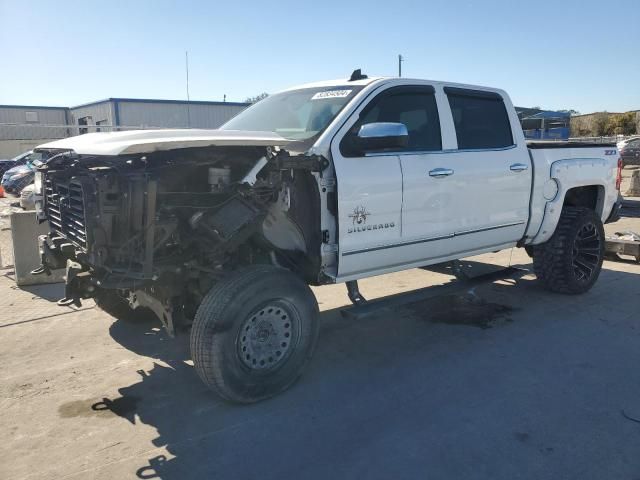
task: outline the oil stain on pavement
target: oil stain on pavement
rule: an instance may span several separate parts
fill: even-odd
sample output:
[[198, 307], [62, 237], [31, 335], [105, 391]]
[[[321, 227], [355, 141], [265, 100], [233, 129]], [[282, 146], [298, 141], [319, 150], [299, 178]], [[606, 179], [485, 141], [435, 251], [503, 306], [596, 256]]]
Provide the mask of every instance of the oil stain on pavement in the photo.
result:
[[452, 325], [464, 325], [477, 327], [483, 329], [491, 328], [499, 324], [512, 322], [511, 314], [515, 310], [511, 306], [493, 303], [472, 295], [444, 295], [444, 296], [432, 298], [410, 304], [405, 307], [411, 315], [416, 318], [434, 323], [442, 323]]

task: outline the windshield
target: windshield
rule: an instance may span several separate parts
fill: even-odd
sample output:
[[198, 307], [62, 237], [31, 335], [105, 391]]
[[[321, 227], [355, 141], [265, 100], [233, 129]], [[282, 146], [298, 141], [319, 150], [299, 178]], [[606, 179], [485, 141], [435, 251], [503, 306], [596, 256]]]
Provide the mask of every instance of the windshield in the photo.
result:
[[288, 91], [272, 95], [263, 99], [242, 112], [222, 126], [221, 130], [267, 131], [276, 133], [285, 138], [292, 140], [306, 140], [317, 135], [325, 129], [342, 109], [355, 95], [362, 87], [348, 86], [319, 87]]
[[27, 153], [22, 153], [12, 158], [11, 161], [16, 162], [22, 160], [27, 157], [31, 155], [31, 152], [25, 152]]

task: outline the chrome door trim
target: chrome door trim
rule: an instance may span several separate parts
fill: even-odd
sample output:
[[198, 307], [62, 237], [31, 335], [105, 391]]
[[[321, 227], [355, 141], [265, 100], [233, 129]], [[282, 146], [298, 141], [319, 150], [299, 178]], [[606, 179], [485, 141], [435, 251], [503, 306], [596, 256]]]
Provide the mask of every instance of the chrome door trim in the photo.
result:
[[525, 224], [524, 220], [519, 222], [515, 222], [497, 225], [489, 227], [486, 227], [478, 229], [468, 230], [456, 232], [455, 231], [454, 236], [460, 236], [487, 231], [515, 226], [521, 225]]
[[344, 252], [343, 251], [342, 256], [347, 256], [355, 254], [363, 253], [380, 250], [405, 246], [408, 246], [416, 244], [424, 243], [452, 238], [454, 237], [454, 234], [448, 234], [448, 235], [426, 238], [407, 242], [392, 244], [378, 246], [360, 250], [355, 250]]
[[519, 146], [515, 144], [505, 147], [473, 149], [453, 149], [431, 150], [394, 151], [392, 152], [374, 152], [366, 153], [365, 157], [388, 155], [404, 156], [407, 155], [436, 155], [457, 153], [476, 152], [491, 152], [511, 150]]
[[341, 256], [346, 256], [374, 251], [407, 246], [441, 240], [449, 239], [458, 236], [462, 236], [470, 234], [484, 232], [502, 228], [506, 228], [526, 224], [523, 220], [522, 222], [517, 222], [502, 224], [484, 228], [464, 231], [457, 232], [442, 236], [425, 238], [406, 242], [384, 245], [358, 250], [354, 250], [342, 252]]

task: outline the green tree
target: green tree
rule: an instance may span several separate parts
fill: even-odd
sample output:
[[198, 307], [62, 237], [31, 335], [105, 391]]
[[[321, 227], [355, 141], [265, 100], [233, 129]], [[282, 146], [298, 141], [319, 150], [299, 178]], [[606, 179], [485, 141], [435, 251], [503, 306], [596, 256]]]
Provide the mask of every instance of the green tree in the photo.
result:
[[630, 135], [636, 133], [635, 112], [627, 112], [622, 114], [613, 116], [610, 118], [610, 122], [609, 129], [611, 135], [615, 134]]
[[593, 134], [596, 136], [603, 136], [608, 135], [608, 131], [609, 115], [605, 112], [600, 112], [595, 114], [593, 124]]

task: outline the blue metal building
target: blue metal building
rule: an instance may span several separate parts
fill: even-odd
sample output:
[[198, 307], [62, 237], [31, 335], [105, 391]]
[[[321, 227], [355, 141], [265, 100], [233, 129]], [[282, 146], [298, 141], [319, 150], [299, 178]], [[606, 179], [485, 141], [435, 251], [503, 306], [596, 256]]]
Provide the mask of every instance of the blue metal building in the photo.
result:
[[548, 111], [537, 109], [529, 108], [515, 107], [522, 126], [524, 134], [526, 139], [549, 140], [567, 140], [570, 135], [570, 120], [571, 114], [566, 111]]

